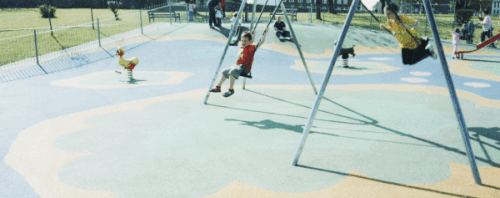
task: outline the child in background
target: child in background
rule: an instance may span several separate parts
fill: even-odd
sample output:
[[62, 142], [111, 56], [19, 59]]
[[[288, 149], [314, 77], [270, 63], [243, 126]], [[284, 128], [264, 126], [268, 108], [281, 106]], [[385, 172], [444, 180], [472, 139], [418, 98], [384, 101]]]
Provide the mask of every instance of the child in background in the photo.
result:
[[217, 5], [215, 8], [216, 13], [215, 16], [216, 17], [215, 26], [220, 27], [221, 27], [221, 23], [223, 16], [223, 15], [220, 5]]
[[452, 53], [452, 59], [457, 58], [458, 58], [457, 54], [456, 53], [458, 50], [458, 46], [460, 39], [460, 29], [458, 28], [457, 27], [453, 33], [452, 31], [452, 44], [453, 48]]
[[188, 19], [190, 22], [193, 21], [195, 13], [196, 3], [195, 5], [194, 0], [190, 0], [188, 4]]
[[235, 80], [239, 78], [239, 76], [247, 76], [251, 71], [254, 55], [257, 49], [264, 43], [266, 34], [268, 29], [265, 29], [257, 45], [253, 45], [253, 35], [249, 32], [243, 32], [241, 40], [241, 50], [240, 55], [236, 62], [236, 65], [224, 70], [220, 80], [216, 87], [209, 91], [217, 93], [221, 92], [221, 86], [225, 80], [229, 78], [230, 82], [228, 91], [223, 94], [224, 97], [228, 97], [234, 94], [234, 86]]
[[[230, 18], [231, 26], [231, 30], [233, 27], [234, 22], [237, 20], [237, 13], [234, 13], [231, 19]], [[237, 28], [238, 26], [239, 28], [239, 24], [235, 24]]]
[[[416, 31], [413, 26], [417, 26], [417, 21], [409, 17], [405, 16], [398, 16], [397, 12], [399, 11], [398, 5], [391, 3], [384, 7], [384, 12], [387, 18], [387, 25], [382, 25], [381, 23], [381, 27], [391, 31], [400, 44], [400, 46], [402, 49], [402, 54], [403, 64], [408, 65], [413, 65], [430, 56], [436, 59], [436, 55], [432, 47], [432, 45], [428, 44], [429, 39], [424, 39], [420, 37]], [[410, 25], [410, 28], [406, 27]]]
[[276, 31], [276, 35], [280, 41], [291, 40], [290, 33], [290, 32], [286, 30], [286, 24], [282, 21], [281, 16], [278, 16], [277, 20], [274, 25], [275, 31]]

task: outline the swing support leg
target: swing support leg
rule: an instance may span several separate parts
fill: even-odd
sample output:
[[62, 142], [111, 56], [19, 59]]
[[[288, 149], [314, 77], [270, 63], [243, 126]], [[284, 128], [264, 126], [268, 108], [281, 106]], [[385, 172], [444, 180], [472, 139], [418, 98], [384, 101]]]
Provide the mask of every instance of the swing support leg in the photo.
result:
[[[284, 4], [283, 4], [281, 0], [280, 2], [275, 9], [273, 13], [267, 26], [272, 22], [272, 20], [275, 16], [277, 10], [279, 7], [283, 11], [285, 20], [290, 29], [291, 34], [295, 45], [299, 54], [303, 65], [307, 75], [309, 82], [311, 85], [314, 92], [314, 94], [318, 94], [317, 89], [312, 78], [304, 56], [297, 38], [292, 25], [289, 19], [288, 14], [288, 13]], [[244, 79], [242, 88], [246, 90], [246, 79]], [[266, 3], [267, 5], [267, 0]]]
[[311, 75], [306, 62], [304, 56], [297, 38], [290, 20], [285, 6], [284, 4], [281, 4], [281, 8], [284, 14], [284, 17], [289, 27], [292, 37], [294, 43], [300, 56], [301, 60], [307, 75], [309, 82], [313, 88], [314, 94], [317, 94], [318, 93], [315, 85], [313, 80], [312, 79]]
[[[466, 125], [456, 93], [452, 79], [444, 53], [434, 18], [429, 0], [423, 0], [424, 6], [428, 20], [432, 30], [439, 58], [447, 84], [447, 86], [455, 113], [460, 128], [461, 134], [466, 150], [466, 154], [468, 158], [470, 167], [476, 184], [481, 184], [481, 179], [476, 163], [473, 151], [470, 143], [469, 136]], [[321, 101], [324, 95], [326, 87], [331, 76], [337, 59], [346, 35], [348, 29], [350, 25], [355, 12], [355, 8], [357, 8], [361, 0], [353, 0], [347, 17], [338, 40], [333, 56], [327, 71], [323, 79], [320, 90], [316, 98], [310, 113], [307, 124], [304, 128], [299, 146], [295, 154], [292, 164], [296, 166], [298, 162], [314, 120]]]
[[221, 57], [217, 68], [212, 79], [209, 87], [204, 100], [204, 104], [207, 104], [210, 94], [210, 90], [213, 86], [216, 80], [216, 78], [220, 71], [220, 69], [222, 65], [229, 46], [231, 39], [234, 35], [235, 33], [236, 25], [238, 24], [241, 17], [241, 14], [246, 2], [244, 1], [242, 1], [240, 7], [238, 11], [236, 20], [233, 23], [232, 27], [230, 31], [229, 36]]
[[313, 107], [308, 118], [308, 121], [306, 125], [303, 130], [302, 137], [298, 148], [294, 156], [292, 164], [297, 167], [298, 161], [302, 152], [307, 138], [309, 134], [322, 98], [323, 98], [326, 88], [332, 74], [334, 67], [342, 46], [356, 9], [358, 7], [360, 0], [354, 0], [352, 3], [341, 32], [338, 39], [337, 44], [335, 47], [334, 53], [327, 71], [323, 79], [319, 92], [316, 97]]
[[[279, 7], [279, 5], [282, 5], [282, 1], [284, 0], [280, 0], [278, 5], [277, 5], [273, 11], [272, 15], [266, 27], [269, 27], [270, 23], [271, 23], [273, 18], [274, 18], [277, 11]], [[245, 90], [246, 88], [246, 78], [243, 79], [242, 89]], [[253, 32], [254, 32], [257, 26], [257, 22], [253, 30]], [[267, 2], [269, 1], [266, 0], [265, 5], [267, 5]], [[263, 12], [264, 8], [262, 8], [262, 10]], [[259, 19], [260, 21], [260, 17], [259, 15]], [[253, 20], [252, 23], [253, 25]], [[261, 13], [262, 16], [262, 12]]]
[[459, 124], [460, 129], [462, 138], [466, 149], [466, 154], [468, 158], [470, 167], [476, 184], [481, 184], [481, 180], [479, 172], [476, 163], [473, 151], [470, 142], [466, 124], [460, 105], [456, 92], [454, 85], [444, 53], [443, 48], [438, 32], [434, 17], [431, 9], [430, 0], [423, 0], [424, 4], [424, 8], [426, 12], [428, 21], [431, 27], [432, 32], [435, 42], [438, 55], [443, 71], [447, 84], [447, 86], [453, 106], [455, 112], [456, 118]]

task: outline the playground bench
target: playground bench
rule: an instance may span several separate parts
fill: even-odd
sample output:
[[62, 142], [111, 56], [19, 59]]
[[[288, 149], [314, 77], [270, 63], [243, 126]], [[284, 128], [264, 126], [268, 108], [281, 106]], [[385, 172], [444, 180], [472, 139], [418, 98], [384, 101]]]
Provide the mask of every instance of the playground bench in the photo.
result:
[[169, 12], [162, 12], [152, 11], [148, 11], [149, 21], [149, 22], [153, 21], [154, 23], [156, 17], [157, 18], [174, 18], [175, 22], [179, 21], [180, 23], [180, 13], [176, 13], [175, 11]]

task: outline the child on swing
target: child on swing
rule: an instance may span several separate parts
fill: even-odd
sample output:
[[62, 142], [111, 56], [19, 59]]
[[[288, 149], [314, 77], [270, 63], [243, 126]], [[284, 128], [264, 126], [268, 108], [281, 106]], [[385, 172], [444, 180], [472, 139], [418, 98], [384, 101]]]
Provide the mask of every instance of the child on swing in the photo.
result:
[[[398, 16], [397, 11], [398, 13], [399, 9], [397, 5], [393, 3], [389, 3], [384, 9], [384, 12], [387, 18], [387, 22], [385, 25], [381, 24], [381, 28], [384, 28], [391, 31], [400, 44], [402, 54], [403, 64], [407, 65], [411, 65], [415, 64], [424, 59], [430, 56], [436, 60], [436, 55], [428, 39], [421, 38], [418, 34], [414, 28], [417, 24], [416, 20], [406, 16]], [[410, 28], [406, 27], [410, 25]]]
[[253, 38], [251, 33], [247, 31], [242, 33], [242, 37], [240, 42], [241, 48], [239, 57], [236, 62], [236, 65], [226, 69], [222, 73], [222, 75], [220, 80], [216, 87], [211, 89], [210, 92], [214, 92], [216, 93], [221, 92], [221, 86], [225, 80], [229, 78], [230, 82], [228, 91], [223, 94], [224, 97], [228, 97], [234, 94], [234, 86], [235, 80], [239, 78], [239, 76], [247, 76], [251, 71], [254, 55], [257, 49], [264, 43], [267, 31], [267, 27], [263, 33], [257, 45], [252, 44]]

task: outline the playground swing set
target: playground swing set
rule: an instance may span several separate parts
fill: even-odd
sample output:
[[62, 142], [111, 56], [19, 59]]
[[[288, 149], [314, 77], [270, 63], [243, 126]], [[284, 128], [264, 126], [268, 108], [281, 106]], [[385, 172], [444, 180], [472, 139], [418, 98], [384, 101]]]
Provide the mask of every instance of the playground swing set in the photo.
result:
[[[245, 3], [253, 3], [253, 10], [250, 30], [254, 35], [257, 25], [260, 21], [265, 6], [268, 6], [269, 1], [267, 0], [265, 2], [257, 21], [255, 19], [255, 14], [256, 10], [257, 0], [248, 0], [248, 2], [242, 1], [242, 2], [237, 13], [236, 20], [233, 21], [232, 27], [229, 34], [227, 42], [224, 49], [217, 68], [215, 72], [209, 87], [209, 90], [214, 86], [217, 76], [219, 73], [227, 53], [228, 48], [231, 43], [232, 39], [239, 28], [239, 24], [241, 16]], [[287, 10], [282, 0], [281, 0], [275, 4], [275, 8], [272, 13], [271, 17], [267, 24], [265, 29], [267, 30], [277, 12], [280, 7], [284, 15], [285, 20], [289, 27], [293, 38], [292, 40], [296, 47], [301, 59], [302, 63], [304, 67], [309, 81], [312, 87], [315, 94], [318, 92], [313, 81], [299, 43], [288, 16]], [[243, 89], [245, 89], [246, 81], [247, 78], [253, 78], [251, 71], [247, 73], [241, 71], [240, 76], [244, 77], [243, 82]], [[205, 97], [204, 104], [207, 104], [210, 95], [210, 91], [208, 91]]]
[[[268, 27], [275, 15], [278, 8], [280, 6], [292, 33], [294, 42], [300, 55], [308, 77], [312, 87], [316, 95], [316, 98], [311, 108], [307, 121], [303, 130], [301, 139], [292, 161], [293, 166], [298, 166], [299, 160], [317, 113], [320, 103], [323, 98], [329, 81], [332, 75], [338, 56], [342, 55], [342, 46], [355, 13], [360, 4], [366, 8], [365, 3], [379, 2], [379, 0], [362, 0], [353, 0], [347, 15], [340, 34], [337, 40], [331, 60], [327, 70], [323, 78], [319, 92], [317, 92], [314, 82], [312, 80], [304, 58], [286, 11], [284, 4], [280, 0], [273, 12], [270, 20], [266, 28]], [[448, 90], [457, 121], [459, 125], [461, 136], [465, 146], [466, 154], [474, 180], [476, 184], [481, 184], [481, 180], [469, 138], [467, 128], [449, 69], [438, 32], [431, 5], [429, 0], [422, 0], [427, 18], [431, 28], [433, 37], [437, 50], [437, 55], [439, 59], [447, 85]], [[244, 0], [241, 4], [237, 14], [237, 18], [233, 23], [228, 40], [213, 78], [210, 84], [209, 89], [213, 87], [231, 40], [235, 33], [236, 25], [239, 21], [245, 3]], [[204, 104], [207, 104], [210, 92], [206, 93]], [[254, 18], [252, 14], [252, 25], [251, 30], [256, 31], [253, 26]], [[384, 0], [387, 6], [391, 0]], [[256, 0], [253, 0], [255, 13]], [[243, 77], [251, 78], [251, 74], [249, 74]], [[378, 19], [370, 12], [371, 15], [380, 23]], [[491, 39], [498, 39], [498, 35]], [[244, 81], [243, 90], [245, 85]]]

